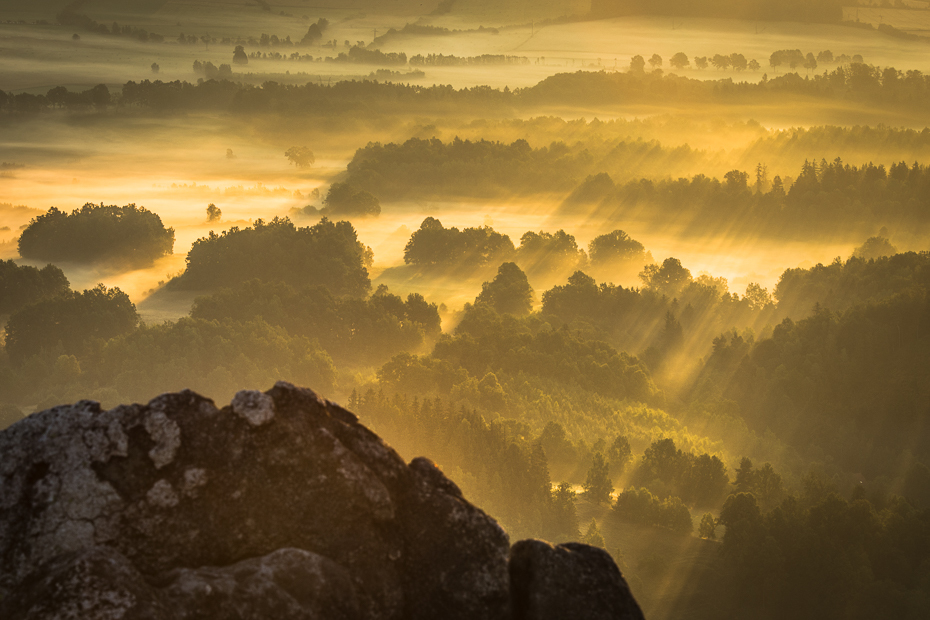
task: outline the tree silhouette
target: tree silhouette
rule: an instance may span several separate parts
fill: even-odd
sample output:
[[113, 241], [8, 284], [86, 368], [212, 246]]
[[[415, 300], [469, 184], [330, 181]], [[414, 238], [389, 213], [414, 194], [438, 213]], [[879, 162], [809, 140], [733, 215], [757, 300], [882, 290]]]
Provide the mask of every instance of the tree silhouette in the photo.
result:
[[609, 468], [607, 462], [602, 454], [599, 452], [594, 454], [592, 464], [587, 474], [586, 479], [583, 485], [584, 495], [587, 500], [599, 504], [604, 504], [610, 502], [610, 495], [614, 488], [609, 476]]
[[222, 216], [222, 211], [214, 203], [210, 203], [206, 208], [207, 220], [209, 222], [214, 222], [219, 221]]
[[476, 302], [487, 303], [501, 313], [512, 314], [520, 316], [528, 314], [532, 309], [533, 291], [524, 272], [514, 262], [508, 262], [501, 265], [495, 278], [490, 282], [483, 283], [481, 292], [476, 299]]
[[298, 168], [309, 167], [316, 161], [313, 153], [307, 146], [299, 147], [295, 146], [290, 148], [285, 152], [285, 156]]

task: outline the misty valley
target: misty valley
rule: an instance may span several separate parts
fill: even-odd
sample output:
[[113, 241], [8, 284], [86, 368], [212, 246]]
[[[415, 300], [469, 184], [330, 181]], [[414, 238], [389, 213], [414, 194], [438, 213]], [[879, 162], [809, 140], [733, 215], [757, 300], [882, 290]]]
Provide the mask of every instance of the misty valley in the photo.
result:
[[[0, 0], [0, 430], [12, 433], [42, 411], [95, 400], [105, 410], [185, 390], [241, 407], [242, 390], [265, 390], [281, 381], [313, 390], [356, 416], [407, 462], [424, 455], [514, 541], [581, 542], [609, 553], [646, 618], [925, 618], [930, 616], [930, 2], [920, 0]], [[35, 584], [10, 568], [23, 557], [16, 519], [0, 525], [0, 611]], [[294, 617], [430, 617], [407, 611]], [[34, 506], [43, 496], [45, 470], [29, 470]], [[292, 616], [166, 615], [158, 619]], [[275, 408], [296, 401], [278, 383]], [[149, 425], [144, 452], [161, 450]], [[0, 452], [0, 464], [26, 456]]]

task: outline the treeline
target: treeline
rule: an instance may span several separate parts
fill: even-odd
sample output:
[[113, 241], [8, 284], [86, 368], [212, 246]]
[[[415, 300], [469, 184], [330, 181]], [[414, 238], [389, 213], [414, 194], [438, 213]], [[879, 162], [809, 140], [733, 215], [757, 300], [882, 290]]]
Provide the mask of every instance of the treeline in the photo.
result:
[[411, 293], [406, 300], [389, 292], [383, 285], [368, 298], [334, 296], [327, 287], [321, 285], [296, 288], [280, 281], [265, 281], [254, 279], [230, 288], [223, 288], [210, 295], [196, 298], [190, 314], [193, 319], [247, 323], [254, 320], [262, 320], [274, 326], [286, 329], [288, 333], [316, 340], [339, 364], [362, 365], [383, 363], [399, 351], [417, 351], [440, 335], [440, 319], [436, 304], [427, 303], [422, 295]]
[[159, 258], [172, 254], [174, 242], [174, 228], [165, 228], [158, 215], [134, 204], [120, 206], [88, 203], [69, 214], [54, 207], [50, 208], [47, 213], [34, 217], [18, 239], [19, 254], [24, 258], [49, 261], [70, 261], [88, 263], [117, 262], [125, 266], [138, 266], [149, 265]]
[[165, 36], [155, 33], [151, 33], [143, 29], [127, 25], [121, 25], [114, 21], [110, 25], [99, 23], [86, 15], [77, 13], [67, 7], [56, 15], [57, 22], [64, 26], [77, 26], [88, 32], [103, 35], [122, 36], [131, 37], [143, 42], [161, 43], [165, 41]]
[[606, 170], [615, 175], [627, 178], [643, 173], [683, 166], [693, 167], [704, 158], [704, 154], [687, 146], [673, 148], [665, 147], [654, 141], [630, 141], [618, 140], [590, 146], [579, 142], [571, 146], [555, 141], [547, 147], [533, 148], [522, 138], [509, 144], [484, 140], [472, 141], [455, 138], [447, 143], [435, 138], [428, 140], [413, 138], [401, 144], [370, 143], [357, 151], [347, 168], [349, 182], [382, 198], [445, 196], [486, 196], [570, 191], [585, 176]]
[[792, 21], [818, 23], [832, 23], [841, 21], [843, 17], [843, 3], [839, 0], [707, 0], [697, 3], [686, 0], [660, 0], [645, 2], [641, 0], [592, 0], [590, 14], [594, 18], [605, 18], [632, 15], [659, 15], [675, 17], [707, 17], [749, 20], [780, 21]]
[[[133, 103], [164, 109], [218, 109], [244, 113], [332, 114], [358, 111], [376, 100], [385, 113], [384, 103], [406, 110], [424, 108], [473, 106], [486, 115], [498, 112], [512, 113], [516, 108], [549, 105], [613, 105], [617, 103], [744, 103], [767, 102], [794, 96], [802, 96], [828, 100], [850, 100], [876, 104], [923, 108], [930, 97], [930, 78], [918, 70], [900, 71], [891, 67], [883, 68], [853, 62], [807, 78], [791, 73], [755, 83], [735, 82], [729, 78], [718, 80], [700, 80], [669, 74], [631, 72], [581, 71], [554, 75], [531, 87], [512, 90], [480, 86], [458, 89], [445, 85], [424, 86], [363, 81], [340, 81], [329, 86], [312, 82], [302, 85], [284, 85], [269, 81], [260, 86], [228, 82], [193, 84], [185, 82], [129, 82], [123, 87], [124, 95], [114, 101], [117, 105]], [[345, 55], [344, 61], [375, 62], [379, 64], [402, 64], [400, 58], [357, 47]], [[41, 95], [34, 95], [34, 104], [26, 110], [21, 105], [13, 110], [38, 111], [50, 105]], [[22, 96], [0, 93], [0, 107], [9, 109], [11, 100]], [[213, 96], [218, 90], [226, 95], [220, 98]], [[138, 96], [125, 97], [127, 91]]]
[[423, 54], [417, 54], [409, 58], [409, 64], [412, 66], [452, 66], [475, 65], [529, 65], [529, 58], [520, 56], [485, 54], [477, 56], [465, 57], [453, 55], [433, 54], [421, 55]]
[[401, 29], [391, 28], [388, 31], [374, 39], [371, 45], [382, 45], [388, 42], [392, 39], [408, 36], [446, 36], [458, 34], [486, 33], [491, 34], [499, 34], [499, 29], [481, 26], [476, 29], [472, 29], [462, 30], [416, 23], [407, 23]]
[[561, 207], [565, 214], [587, 209], [606, 217], [623, 218], [640, 215], [653, 221], [672, 222], [696, 234], [718, 230], [725, 223], [734, 234], [753, 236], [761, 234], [790, 237], [821, 236], [840, 232], [858, 234], [884, 226], [921, 230], [927, 228], [926, 208], [930, 201], [930, 168], [920, 164], [897, 163], [888, 168], [870, 163], [860, 166], [845, 164], [838, 158], [833, 161], [805, 162], [790, 187], [779, 175], [769, 181], [765, 167], [758, 165], [753, 179], [748, 172], [734, 170], [726, 173], [723, 180], [697, 175], [690, 179], [640, 180], [615, 185], [611, 179], [600, 176], [588, 177]]

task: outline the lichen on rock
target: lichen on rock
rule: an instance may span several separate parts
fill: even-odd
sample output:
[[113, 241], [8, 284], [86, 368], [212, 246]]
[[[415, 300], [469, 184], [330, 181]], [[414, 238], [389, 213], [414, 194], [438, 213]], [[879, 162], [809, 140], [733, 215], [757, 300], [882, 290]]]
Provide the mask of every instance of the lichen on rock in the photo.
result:
[[[229, 617], [243, 620], [332, 618], [419, 619], [436, 618], [501, 619], [513, 617], [511, 579], [514, 574], [508, 535], [493, 519], [467, 501], [457, 486], [426, 458], [408, 464], [351, 413], [307, 389], [280, 382], [267, 392], [242, 391], [221, 411], [210, 400], [189, 391], [159, 396], [145, 405], [121, 406], [105, 412], [89, 400], [31, 415], [0, 434], [0, 618], [65, 618], [76, 609], [89, 610], [79, 618], [168, 620]], [[614, 565], [610, 584], [623, 582]], [[557, 563], [549, 573], [553, 582], [560, 580]]]

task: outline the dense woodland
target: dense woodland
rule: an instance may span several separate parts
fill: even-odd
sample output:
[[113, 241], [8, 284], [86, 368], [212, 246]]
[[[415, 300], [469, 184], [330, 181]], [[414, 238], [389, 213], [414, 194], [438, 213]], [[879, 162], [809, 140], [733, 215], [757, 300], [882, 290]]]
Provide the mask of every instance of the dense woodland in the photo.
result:
[[[433, 14], [402, 27], [382, 28], [371, 45], [345, 35], [364, 14], [325, 18], [283, 14], [307, 35], [160, 35], [68, 9], [57, 20], [97, 43], [139, 46], [155, 60], [158, 47], [201, 55], [219, 47], [232, 64], [183, 60], [190, 78], [160, 80], [127, 73], [117, 81], [0, 92], [0, 123], [12, 131], [98, 129], [102, 144], [140, 121], [139, 144], [165, 144], [162, 123], [184, 138], [182, 165], [203, 159], [216, 187], [250, 177], [286, 186], [240, 202], [246, 193], [179, 181], [149, 206], [181, 196], [184, 212], [89, 203], [68, 213], [61, 202], [0, 209], [0, 246], [18, 259], [0, 261], [0, 428], [57, 404], [93, 398], [107, 407], [189, 387], [224, 404], [241, 388], [266, 388], [282, 378], [340, 401], [407, 458], [426, 454], [512, 537], [584, 542], [607, 548], [652, 618], [925, 618], [930, 612], [930, 200], [930, 129], [921, 127], [930, 97], [930, 74], [880, 65], [792, 40], [770, 55], [640, 56], [612, 69], [589, 57], [584, 71], [554, 73], [525, 88], [404, 84], [400, 67], [431, 71], [530, 71], [545, 66], [545, 58], [479, 53], [467, 45], [408, 55], [421, 40], [459, 42], [581, 23], [588, 19], [653, 15], [677, 30], [679, 18], [728, 18], [759, 35], [793, 21], [869, 36], [869, 24], [844, 24], [838, 2], [594, 0], [588, 13], [496, 27], [440, 19], [458, 4], [442, 2]], [[700, 251], [752, 252], [754, 243], [846, 246], [835, 260], [777, 253], [770, 276], [723, 277], [699, 264]], [[293, 78], [290, 85], [242, 72], [279, 61], [364, 66], [374, 79]], [[882, 114], [908, 124], [805, 124], [813, 108]], [[11, 185], [52, 183], [19, 160], [1, 163], [0, 178]], [[109, 279], [132, 270], [154, 288], [141, 296]], [[173, 274], [152, 276], [175, 253], [175, 227], [188, 252]], [[884, 24], [875, 32], [902, 45], [926, 45], [916, 36]], [[800, 119], [763, 126], [753, 114], [777, 108]], [[523, 226], [528, 204], [548, 213]], [[523, 5], [505, 2], [501, 8], [522, 17]], [[76, 174], [66, 196], [84, 192]]]

